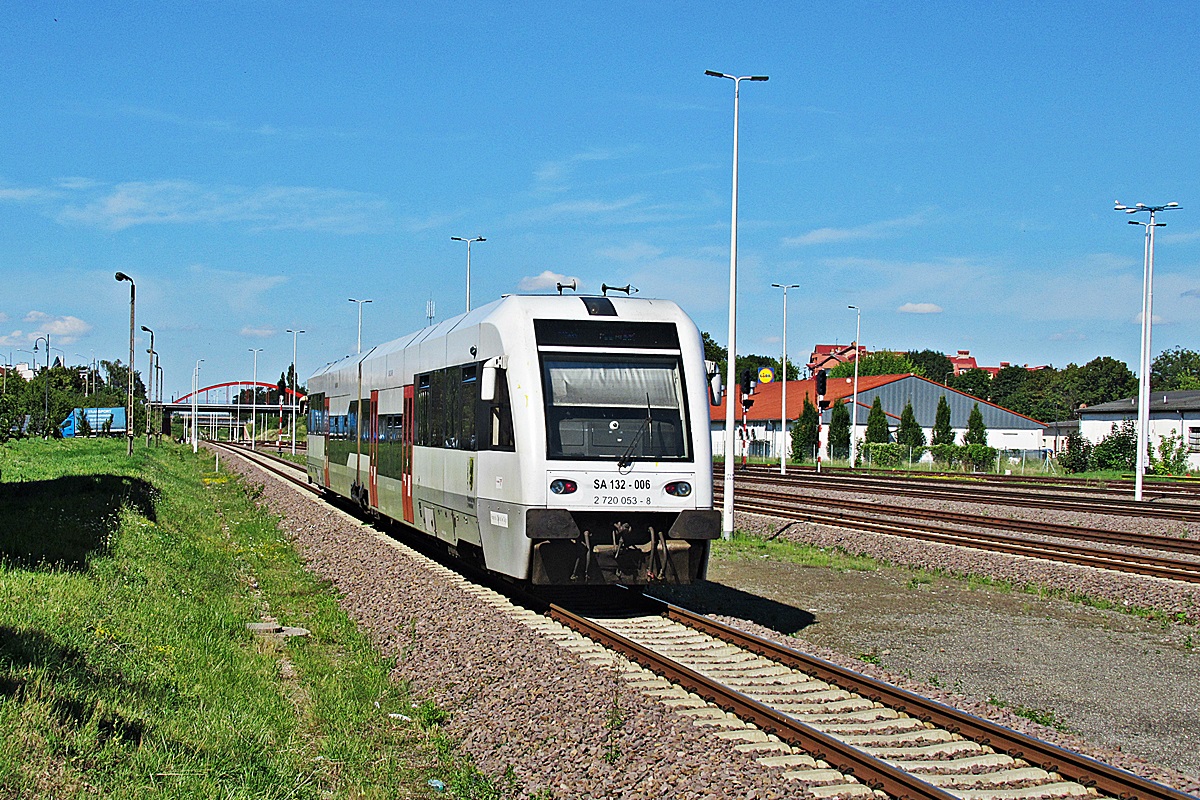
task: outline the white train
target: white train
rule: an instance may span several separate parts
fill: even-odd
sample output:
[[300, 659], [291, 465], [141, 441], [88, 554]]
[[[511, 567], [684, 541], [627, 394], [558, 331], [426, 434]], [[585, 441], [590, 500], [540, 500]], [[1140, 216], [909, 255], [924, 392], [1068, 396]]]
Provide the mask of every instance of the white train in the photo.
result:
[[311, 482], [443, 541], [458, 557], [480, 563], [491, 571], [539, 585], [687, 583], [705, 578], [710, 540], [720, 535], [721, 514], [713, 510], [708, 391], [701, 338], [693, 322], [673, 302], [630, 298], [513, 295], [328, 366], [309, 378], [308, 472]]

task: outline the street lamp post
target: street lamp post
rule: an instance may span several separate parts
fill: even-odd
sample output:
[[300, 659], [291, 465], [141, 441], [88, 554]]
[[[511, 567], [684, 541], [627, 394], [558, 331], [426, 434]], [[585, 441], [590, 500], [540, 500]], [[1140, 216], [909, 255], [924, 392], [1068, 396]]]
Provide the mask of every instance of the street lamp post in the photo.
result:
[[253, 355], [252, 397], [251, 441], [251, 448], [253, 451], [256, 447], [257, 425], [256, 410], [257, 412], [257, 356], [259, 352], [262, 352], [262, 348], [248, 348]]
[[161, 438], [164, 419], [162, 411], [163, 374], [160, 361], [160, 357], [156, 353], [155, 362], [155, 370], [157, 378], [157, 395], [156, 399], [160, 410], [160, 419], [158, 429], [155, 435], [155, 439], [157, 444], [161, 445]]
[[154, 331], [143, 325], [140, 330], [150, 333], [149, 360], [149, 385], [147, 389], [146, 437], [146, 444], [148, 448], [151, 444], [152, 426], [151, 421], [154, 396], [154, 366], [156, 353], [154, 345], [154, 340], [155, 336]]
[[294, 455], [296, 451], [296, 413], [298, 403], [296, 389], [297, 384], [296, 363], [297, 336], [306, 332], [301, 329], [289, 329], [286, 331], [293, 334], [293, 341], [292, 382], [292, 395], [291, 399], [292, 407], [291, 442], [291, 454]]
[[474, 242], [483, 242], [487, 240], [483, 237], [474, 237], [470, 238], [456, 237], [450, 237], [454, 241], [466, 242], [467, 246], [466, 279], [466, 311], [471, 311], [471, 297], [470, 256], [471, 244]]
[[725, 441], [722, 537], [731, 540], [734, 527], [733, 506], [734, 502], [733, 453], [735, 444], [734, 411], [730, 393], [738, 384], [736, 380], [736, 308], [738, 189], [738, 143], [740, 82], [744, 80], [757, 81], [767, 81], [769, 76], [734, 76], [706, 69], [705, 75], [732, 80], [735, 86], [734, 101], [732, 193], [729, 299], [729, 312], [726, 399]]
[[130, 285], [130, 319], [128, 380], [126, 412], [127, 450], [127, 456], [133, 456], [133, 406], [134, 384], [135, 354], [135, 301], [136, 287], [132, 278], [123, 272], [117, 271], [114, 276], [117, 281], [128, 281]]
[[374, 301], [370, 299], [358, 300], [350, 298], [347, 300], [358, 304], [358, 325], [357, 352], [361, 355], [361, 338], [362, 316], [362, 305], [365, 303], [370, 303]]
[[849, 304], [848, 309], [856, 310], [856, 334], [853, 346], [854, 360], [855, 362], [853, 384], [851, 435], [850, 462], [851, 468], [855, 467], [857, 463], [857, 425], [858, 409], [857, 402], [859, 365], [858, 361], [859, 351], [859, 340], [861, 332], [861, 308]]
[[194, 455], [198, 450], [198, 436], [197, 427], [198, 405], [199, 376], [200, 365], [205, 359], [197, 359], [193, 375], [192, 394], [191, 436]]
[[1145, 229], [1144, 276], [1143, 284], [1139, 378], [1137, 454], [1135, 468], [1135, 501], [1143, 500], [1143, 482], [1149, 435], [1149, 424], [1151, 349], [1154, 241], [1154, 229], [1166, 225], [1155, 221], [1155, 213], [1180, 207], [1176, 202], [1155, 206], [1138, 203], [1131, 207], [1123, 206], [1118, 200], [1113, 209], [1130, 214], [1149, 212], [1149, 222], [1129, 220], [1129, 224], [1142, 225]]
[[36, 353], [39, 341], [45, 340], [46, 344], [46, 371], [44, 377], [45, 396], [44, 421], [44, 439], [49, 439], [50, 423], [49, 409], [50, 351], [50, 334], [48, 333], [35, 339], [35, 343], [34, 352]]
[[780, 457], [780, 475], [786, 475], [787, 445], [787, 386], [788, 382], [787, 369], [787, 289], [792, 288], [799, 288], [799, 284], [783, 284], [773, 283], [772, 288], [781, 288], [783, 292], [783, 342], [781, 368], [782, 374], [782, 403], [781, 426], [782, 435]]

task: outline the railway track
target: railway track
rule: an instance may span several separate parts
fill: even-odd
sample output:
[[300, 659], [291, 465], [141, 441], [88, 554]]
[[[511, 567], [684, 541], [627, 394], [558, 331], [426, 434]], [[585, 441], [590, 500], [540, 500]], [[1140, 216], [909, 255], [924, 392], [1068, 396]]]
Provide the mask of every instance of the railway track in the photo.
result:
[[[851, 476], [871, 479], [925, 481], [944, 481], [1002, 486], [1024, 487], [1041, 490], [1049, 488], [1068, 493], [1106, 494], [1132, 497], [1135, 483], [1132, 479], [1110, 479], [1080, 478], [1050, 474], [1036, 475], [1011, 475], [991, 473], [973, 473], [914, 470], [872, 470], [825, 466], [821, 473], [833, 476]], [[1194, 478], [1159, 478], [1148, 476], [1143, 490], [1147, 497], [1154, 498], [1174, 496], [1200, 499], [1200, 481]], [[778, 465], [746, 465], [745, 470], [753, 472], [778, 472]], [[789, 470], [801, 474], [816, 474], [816, 468], [811, 466], [789, 465]]]
[[957, 481], [945, 481], [805, 473], [782, 475], [772, 474], [766, 469], [748, 469], [737, 472], [736, 481], [748, 483], [768, 483], [799, 488], [925, 498], [958, 502], [968, 502], [1059, 510], [1184, 521], [1200, 524], [1200, 503], [1151, 497], [1150, 501], [1137, 502], [1129, 499], [1087, 493], [1083, 490], [1068, 493], [1037, 488], [996, 487]]
[[[983, 800], [1080, 797], [1095, 794], [1128, 800], [1186, 800], [1188, 795], [891, 685], [652, 598], [641, 600], [650, 607], [613, 616], [586, 616], [552, 604], [547, 612], [552, 618], [636, 662], [768, 734], [804, 750], [808, 755], [763, 755], [761, 761], [790, 769], [790, 776], [824, 788], [818, 795], [864, 796], [874, 789], [896, 798]], [[665, 695], [700, 723], [720, 728], [722, 716], [668, 691]], [[771, 753], [770, 742], [762, 742], [759, 750]]]
[[[583, 612], [524, 593], [520, 599], [531, 607], [512, 609], [511, 614], [587, 661], [617, 667], [628, 687], [657, 699], [717, 739], [725, 739], [791, 780], [804, 781], [806, 792], [818, 797], [873, 797], [878, 791], [902, 800], [1027, 800], [1101, 795], [1126, 800], [1196, 800], [1191, 796], [846, 669], [651, 598], [636, 595], [615, 614], [611, 608]], [[267, 454], [236, 451], [300, 488], [319, 494], [300, 467]], [[449, 577], [498, 607], [510, 601], [441, 567]]]
[[[918, 520], [884, 520], [871, 516], [870, 511], [853, 511], [842, 508], [832, 510], [806, 506], [807, 497], [752, 490], [739, 490], [734, 505], [739, 511], [896, 536], [1048, 560], [1200, 584], [1200, 562], [1169, 557], [1029, 539], [975, 530], [966, 527]], [[723, 493], [716, 491], [715, 497], [720, 499]]]
[[854, 511], [869, 509], [872, 514], [918, 519], [925, 519], [970, 526], [1000, 529], [1038, 535], [1188, 554], [1200, 555], [1200, 540], [1189, 539], [1149, 534], [1140, 534], [1003, 517], [1001, 518], [935, 509], [872, 503], [865, 507], [862, 501], [815, 495], [793, 495], [789, 493], [738, 489], [738, 497], [748, 494], [759, 498], [776, 497], [782, 502], [790, 499], [805, 506]]

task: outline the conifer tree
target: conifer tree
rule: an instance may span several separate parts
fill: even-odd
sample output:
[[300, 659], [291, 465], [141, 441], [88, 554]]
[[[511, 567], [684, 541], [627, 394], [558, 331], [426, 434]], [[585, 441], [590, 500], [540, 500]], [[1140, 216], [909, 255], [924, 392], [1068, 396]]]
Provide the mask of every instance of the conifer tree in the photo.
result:
[[815, 449], [819, 444], [818, 432], [819, 416], [817, 410], [806, 394], [801, 416], [792, 428], [792, 460], [802, 462], [813, 459]]
[[838, 399], [831, 409], [828, 442], [830, 457], [844, 459], [849, 457], [850, 447], [850, 412], [843, 399]]
[[951, 411], [945, 395], [941, 395], [936, 410], [935, 423], [932, 433], [932, 446], [954, 444], [954, 433], [951, 427]]
[[882, 408], [881, 398], [877, 395], [868, 416], [866, 443], [887, 443], [890, 438], [887, 417]]
[[987, 446], [987, 436], [986, 429], [984, 425], [982, 413], [976, 402], [969, 417], [967, 433], [964, 436], [964, 444], [968, 445], [977, 444]]
[[915, 419], [912, 401], [910, 400], [906, 405], [902, 413], [897, 434], [897, 441], [901, 444], [915, 449], [925, 447], [926, 439], [924, 432]]

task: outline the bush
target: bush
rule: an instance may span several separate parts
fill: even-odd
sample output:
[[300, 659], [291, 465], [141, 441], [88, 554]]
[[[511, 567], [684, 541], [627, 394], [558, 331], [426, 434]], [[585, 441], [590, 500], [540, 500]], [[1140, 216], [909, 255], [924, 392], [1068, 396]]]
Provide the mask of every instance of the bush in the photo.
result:
[[1093, 449], [1095, 467], [1102, 470], [1124, 471], [1133, 469], [1136, 462], [1137, 450], [1137, 436], [1134, 424], [1131, 420], [1125, 420], [1119, 426], [1114, 422], [1110, 434], [1104, 437]]
[[907, 448], [897, 443], [888, 443], [868, 442], [861, 447], [869, 464], [873, 467], [884, 468], [894, 468], [899, 467], [907, 452]]
[[992, 470], [995, 466], [998, 453], [997, 449], [982, 444], [969, 444], [964, 447], [962, 457], [964, 465], [973, 471], [980, 471], [984, 472]]
[[1077, 431], [1067, 434], [1064, 450], [1057, 457], [1058, 463], [1066, 473], [1078, 473], [1088, 471], [1093, 463], [1093, 445]]
[[1152, 444], [1148, 444], [1148, 453], [1154, 474], [1159, 475], [1185, 475], [1188, 471], [1188, 462], [1189, 446], [1182, 435], [1173, 432], [1161, 438], [1159, 445], [1159, 455], [1155, 457]]
[[947, 467], [956, 468], [962, 464], [963, 456], [963, 447], [950, 443], [933, 444], [929, 449], [933, 457], [935, 462], [946, 465]]

